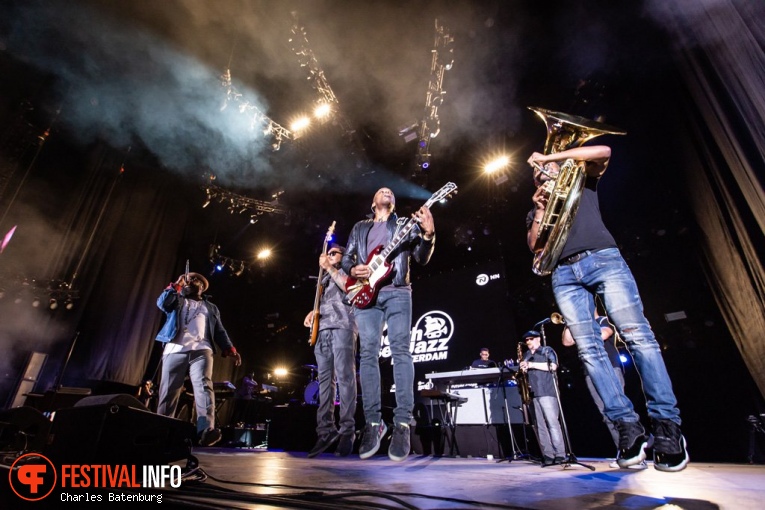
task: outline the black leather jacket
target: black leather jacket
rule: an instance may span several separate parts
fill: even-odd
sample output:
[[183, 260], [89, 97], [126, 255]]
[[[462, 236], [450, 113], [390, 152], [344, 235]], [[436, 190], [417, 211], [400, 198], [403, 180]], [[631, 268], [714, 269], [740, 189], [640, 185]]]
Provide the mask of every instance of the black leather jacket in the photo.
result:
[[[392, 282], [393, 286], [406, 286], [410, 284], [409, 269], [411, 255], [421, 265], [427, 264], [434, 250], [435, 236], [429, 241], [422, 239], [420, 227], [416, 224], [407, 237], [392, 253], [388, 259], [393, 265], [392, 273], [393, 277]], [[351, 268], [359, 264], [365, 264], [368, 258], [367, 237], [375, 220], [370, 218], [356, 223], [350, 233], [345, 252], [342, 259], [342, 268], [349, 276]], [[404, 225], [408, 219], [404, 218], [398, 219], [397, 215], [391, 214], [387, 221], [388, 235], [388, 243], [396, 233], [397, 221]]]

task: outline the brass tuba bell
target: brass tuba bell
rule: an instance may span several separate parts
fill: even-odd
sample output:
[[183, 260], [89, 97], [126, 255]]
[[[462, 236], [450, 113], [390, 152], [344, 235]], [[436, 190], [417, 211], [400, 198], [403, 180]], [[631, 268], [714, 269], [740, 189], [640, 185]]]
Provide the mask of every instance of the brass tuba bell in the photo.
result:
[[[535, 274], [543, 276], [551, 273], [557, 263], [566, 241], [572, 223], [577, 212], [586, 176], [584, 162], [568, 159], [560, 167], [560, 171], [557, 176], [551, 176], [542, 168], [537, 168], [554, 180], [543, 218], [539, 227], [534, 249], [534, 260], [531, 268]], [[547, 129], [547, 137], [544, 148], [544, 154], [557, 153], [578, 146], [598, 136], [606, 134], [627, 134], [623, 130], [585, 118], [535, 107], [528, 107], [533, 111], [545, 122]]]

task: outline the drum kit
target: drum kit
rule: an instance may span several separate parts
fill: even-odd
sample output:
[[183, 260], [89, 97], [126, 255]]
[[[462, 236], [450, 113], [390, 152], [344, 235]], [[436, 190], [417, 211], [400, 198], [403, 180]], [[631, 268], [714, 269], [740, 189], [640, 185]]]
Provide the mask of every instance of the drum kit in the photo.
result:
[[310, 371], [309, 381], [304, 390], [304, 403], [308, 405], [319, 405], [319, 395], [320, 389], [318, 380], [317, 365], [308, 364], [301, 367], [311, 370]]
[[[307, 364], [301, 366], [304, 368], [310, 370], [309, 382], [304, 389], [304, 403], [307, 405], [314, 405], [318, 406], [320, 402], [320, 387], [318, 379], [318, 369], [317, 365]], [[339, 387], [336, 383], [335, 388], [336, 393], [335, 398], [335, 403], [339, 405]]]

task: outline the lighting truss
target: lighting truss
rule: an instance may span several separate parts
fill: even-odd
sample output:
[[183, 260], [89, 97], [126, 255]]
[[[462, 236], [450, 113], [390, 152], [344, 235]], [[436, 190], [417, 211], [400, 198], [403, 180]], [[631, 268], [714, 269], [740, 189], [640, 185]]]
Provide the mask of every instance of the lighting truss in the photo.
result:
[[62, 307], [68, 310], [73, 309], [75, 301], [80, 298], [79, 292], [72, 284], [65, 281], [56, 279], [48, 280], [40, 280], [21, 277], [7, 277], [2, 274], [5, 287], [0, 289], [0, 299], [4, 298], [15, 299], [17, 303], [28, 301], [36, 308], [43, 304], [43, 297], [48, 299], [47, 306], [52, 310]]
[[226, 90], [226, 95], [224, 103], [220, 110], [224, 109], [232, 102], [236, 103], [240, 113], [247, 113], [252, 115], [250, 125], [251, 129], [262, 129], [264, 136], [270, 136], [273, 138], [272, 149], [277, 152], [281, 147], [282, 140], [293, 140], [297, 137], [296, 134], [285, 128], [269, 117], [256, 106], [245, 99], [241, 93], [237, 91], [232, 82], [230, 69], [226, 69], [225, 73], [221, 77], [221, 84]]
[[250, 217], [254, 219], [258, 216], [266, 213], [273, 214], [289, 215], [289, 211], [281, 206], [278, 202], [278, 197], [281, 193], [274, 194], [274, 201], [268, 202], [248, 197], [231, 192], [211, 183], [207, 183], [204, 187], [206, 195], [205, 207], [215, 199], [220, 203], [225, 203], [228, 210], [231, 214], [237, 213], [242, 214], [248, 212], [255, 213]]
[[214, 250], [211, 250], [211, 255], [208, 260], [213, 264], [213, 272], [227, 270], [234, 276], [241, 276], [245, 271], [249, 269], [249, 264], [245, 261], [224, 256], [219, 254], [216, 246]]
[[292, 38], [288, 41], [293, 43], [293, 50], [297, 55], [300, 66], [305, 68], [308, 72], [308, 78], [312, 83], [313, 88], [318, 92], [321, 97], [320, 103], [334, 105], [334, 116], [345, 133], [350, 135], [354, 132], [349, 121], [345, 117], [339, 109], [339, 102], [330, 85], [326, 78], [325, 74], [308, 42], [305, 27], [299, 24], [297, 13], [293, 12], [293, 16], [294, 22], [291, 28]]
[[432, 52], [431, 72], [426, 96], [425, 117], [419, 122], [418, 133], [417, 163], [420, 168], [427, 169], [430, 164], [430, 141], [440, 133], [440, 120], [438, 116], [438, 107], [442, 105], [446, 93], [443, 87], [443, 80], [445, 72], [451, 69], [453, 65], [453, 46], [454, 39], [449, 33], [447, 27], [439, 24], [438, 19], [435, 19], [435, 40]]

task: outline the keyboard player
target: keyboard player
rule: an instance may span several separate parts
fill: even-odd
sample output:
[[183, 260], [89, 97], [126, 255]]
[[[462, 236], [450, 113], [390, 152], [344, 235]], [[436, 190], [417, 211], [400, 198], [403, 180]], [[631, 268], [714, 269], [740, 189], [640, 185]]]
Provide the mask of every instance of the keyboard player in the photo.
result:
[[474, 369], [497, 368], [498, 366], [496, 362], [490, 359], [490, 350], [486, 347], [482, 347], [479, 352], [479, 359], [477, 359], [472, 363], [470, 368]]

